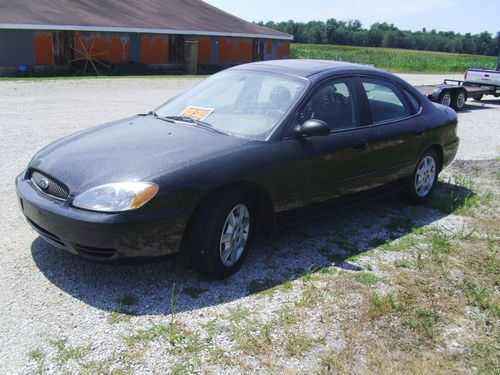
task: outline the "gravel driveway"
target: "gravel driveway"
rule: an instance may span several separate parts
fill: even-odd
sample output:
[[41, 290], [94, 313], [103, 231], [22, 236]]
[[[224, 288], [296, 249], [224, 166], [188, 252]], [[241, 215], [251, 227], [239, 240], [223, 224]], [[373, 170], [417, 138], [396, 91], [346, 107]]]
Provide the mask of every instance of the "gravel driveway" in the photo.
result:
[[[34, 373], [40, 368], [49, 373], [59, 373], [64, 348], [83, 348], [81, 358], [96, 362], [111, 358], [127, 345], [125, 338], [134, 330], [154, 324], [172, 312], [172, 291], [177, 294], [175, 306], [176, 315], [188, 328], [210, 323], [212, 318], [228, 311], [236, 304], [245, 304], [251, 309], [263, 308], [251, 294], [256, 290], [303, 275], [313, 265], [332, 264], [320, 251], [327, 233], [339, 218], [336, 213], [313, 227], [305, 225], [305, 235], [299, 227], [281, 231], [270, 238], [259, 239], [241, 271], [227, 281], [208, 282], [175, 261], [131, 267], [114, 267], [93, 264], [57, 251], [38, 237], [23, 219], [15, 199], [14, 179], [25, 167], [30, 157], [37, 149], [61, 137], [96, 124], [151, 110], [176, 93], [196, 83], [198, 79], [166, 78], [115, 78], [107, 79], [52, 80], [42, 81], [0, 81], [0, 146], [1, 154], [0, 201], [2, 208], [0, 235], [0, 373]], [[500, 99], [488, 97], [481, 102], [468, 102], [463, 112], [459, 114], [459, 133], [461, 144], [457, 158], [463, 160], [497, 159], [500, 149]], [[154, 346], [145, 351], [140, 362], [133, 365], [132, 371], [146, 373], [153, 368], [160, 373], [170, 368], [169, 356]], [[360, 209], [352, 209], [342, 215], [342, 220], [366, 224], [367, 242], [384, 231]], [[401, 74], [413, 85], [441, 82], [445, 76], [438, 75]], [[422, 225], [442, 219], [444, 215], [438, 211], [417, 208], [415, 216]], [[125, 321], [113, 322], [113, 313], [127, 305], [130, 313]], [[71, 372], [81, 370], [77, 356], [70, 357], [63, 367]], [[299, 370], [307, 371], [307, 359], [287, 364]], [[389, 208], [396, 216], [403, 207], [400, 203], [391, 201]], [[386, 209], [374, 204], [372, 211], [381, 215]], [[44, 361], [37, 361], [37, 349], [43, 351]], [[301, 248], [312, 248], [304, 253]]]

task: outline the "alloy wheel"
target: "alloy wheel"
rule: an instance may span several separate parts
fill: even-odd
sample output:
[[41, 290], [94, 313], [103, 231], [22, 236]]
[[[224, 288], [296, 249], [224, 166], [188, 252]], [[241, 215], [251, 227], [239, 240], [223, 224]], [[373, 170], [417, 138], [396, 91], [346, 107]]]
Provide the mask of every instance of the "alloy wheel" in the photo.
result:
[[239, 261], [243, 253], [248, 240], [250, 225], [250, 216], [249, 211], [245, 204], [238, 204], [231, 210], [226, 219], [223, 228], [220, 241], [220, 258], [225, 267], [232, 267]]
[[436, 163], [433, 157], [428, 155], [423, 158], [420, 162], [416, 172], [415, 181], [415, 191], [418, 196], [422, 198], [426, 197], [430, 192], [434, 184], [436, 176]]

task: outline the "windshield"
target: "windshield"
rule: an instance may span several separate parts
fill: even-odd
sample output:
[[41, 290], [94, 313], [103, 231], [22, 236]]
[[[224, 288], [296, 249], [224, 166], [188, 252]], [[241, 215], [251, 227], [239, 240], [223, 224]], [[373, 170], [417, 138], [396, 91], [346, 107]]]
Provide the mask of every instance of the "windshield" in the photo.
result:
[[188, 117], [202, 121], [217, 130], [227, 134], [251, 139], [264, 140], [268, 137], [298, 99], [307, 86], [308, 80], [289, 76], [252, 71], [236, 70], [229, 70], [214, 75], [169, 101], [154, 112], [160, 117]]

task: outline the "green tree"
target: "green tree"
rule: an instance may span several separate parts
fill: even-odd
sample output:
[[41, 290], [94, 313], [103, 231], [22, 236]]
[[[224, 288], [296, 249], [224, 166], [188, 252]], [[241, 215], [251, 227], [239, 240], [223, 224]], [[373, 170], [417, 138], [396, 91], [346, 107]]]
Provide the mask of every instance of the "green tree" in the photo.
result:
[[495, 55], [499, 54], [500, 32], [494, 37], [486, 31], [475, 35], [468, 33], [463, 35], [452, 31], [439, 31], [434, 30], [428, 31], [425, 27], [420, 31], [413, 32], [406, 30], [401, 30], [394, 25], [386, 22], [375, 23], [368, 29], [364, 28], [359, 20], [342, 21], [331, 18], [325, 22], [319, 21], [312, 21], [305, 23], [292, 20], [281, 22], [270, 21], [265, 23], [261, 21], [258, 24], [287, 33], [294, 36], [294, 41], [298, 43], [351, 45], [362, 46], [400, 48], [461, 53], [485, 55]]

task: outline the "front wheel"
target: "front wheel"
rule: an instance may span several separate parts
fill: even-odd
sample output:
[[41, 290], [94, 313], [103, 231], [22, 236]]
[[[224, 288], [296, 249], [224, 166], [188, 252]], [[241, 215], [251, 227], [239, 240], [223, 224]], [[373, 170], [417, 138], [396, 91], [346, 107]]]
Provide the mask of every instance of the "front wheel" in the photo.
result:
[[229, 191], [215, 196], [205, 203], [196, 214], [188, 242], [188, 248], [190, 263], [201, 273], [212, 278], [224, 278], [238, 271], [242, 264], [248, 250], [253, 228], [252, 221], [252, 206], [249, 200], [242, 194], [236, 191]]
[[430, 196], [435, 188], [437, 182], [439, 171], [439, 160], [437, 154], [434, 150], [428, 150], [421, 157], [413, 174], [406, 183], [406, 194], [407, 198], [414, 203], [418, 203], [419, 204], [425, 202]]
[[449, 91], [445, 91], [441, 94], [439, 102], [443, 105], [448, 107], [451, 105], [452, 99], [451, 93]]

